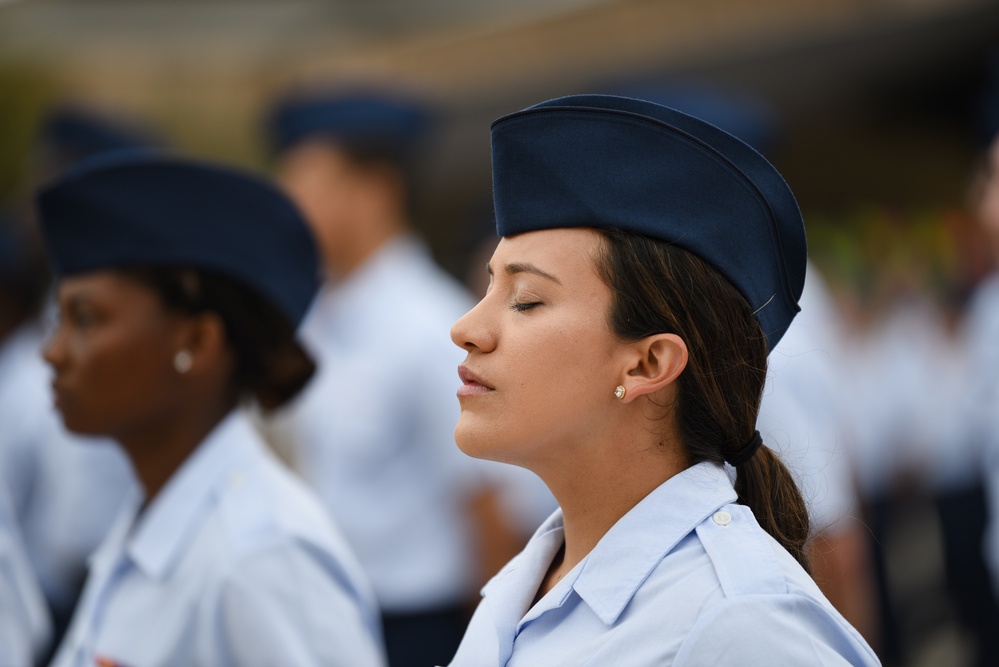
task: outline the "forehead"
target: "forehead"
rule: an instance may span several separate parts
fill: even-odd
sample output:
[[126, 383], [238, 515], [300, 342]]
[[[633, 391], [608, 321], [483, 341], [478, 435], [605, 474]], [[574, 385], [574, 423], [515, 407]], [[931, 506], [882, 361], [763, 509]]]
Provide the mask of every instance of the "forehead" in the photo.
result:
[[583, 272], [596, 273], [596, 260], [600, 257], [604, 242], [603, 237], [592, 228], [556, 228], [529, 232], [501, 238], [491, 261], [491, 269], [495, 272], [503, 269], [503, 265], [510, 263], [528, 262], [549, 271], [560, 269], [564, 272]]
[[345, 171], [350, 168], [351, 164], [346, 152], [338, 145], [331, 140], [320, 137], [312, 137], [299, 142], [282, 153], [278, 160], [278, 169], [311, 168], [324, 167], [329, 170], [336, 170]]
[[116, 303], [133, 303], [141, 301], [151, 301], [155, 299], [152, 290], [118, 271], [107, 269], [65, 276], [59, 279], [57, 287], [59, 301], [78, 300], [89, 300], [110, 301]]

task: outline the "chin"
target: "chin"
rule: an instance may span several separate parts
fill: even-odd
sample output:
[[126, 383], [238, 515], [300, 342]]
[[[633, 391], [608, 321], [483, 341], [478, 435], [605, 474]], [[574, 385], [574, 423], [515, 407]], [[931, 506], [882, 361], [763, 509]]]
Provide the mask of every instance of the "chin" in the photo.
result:
[[456, 427], [454, 434], [455, 441], [460, 451], [473, 458], [496, 461], [502, 460], [497, 454], [494, 436], [495, 430], [476, 427], [466, 415], [462, 415]]
[[107, 429], [103, 428], [97, 424], [71, 412], [61, 412], [61, 420], [63, 425], [66, 430], [74, 434], [84, 436], [103, 436], [107, 435]]
[[497, 439], [497, 433], [501, 427], [496, 426], [486, 427], [482, 425], [474, 425], [469, 421], [459, 421], [454, 433], [455, 441], [460, 451], [469, 456], [478, 459], [519, 466], [523, 465], [516, 455], [516, 449], [509, 441]]
[[488, 458], [481, 449], [479, 439], [469, 434], [460, 434], [461, 429], [459, 425], [455, 432], [455, 441], [459, 450], [469, 456], [476, 458]]

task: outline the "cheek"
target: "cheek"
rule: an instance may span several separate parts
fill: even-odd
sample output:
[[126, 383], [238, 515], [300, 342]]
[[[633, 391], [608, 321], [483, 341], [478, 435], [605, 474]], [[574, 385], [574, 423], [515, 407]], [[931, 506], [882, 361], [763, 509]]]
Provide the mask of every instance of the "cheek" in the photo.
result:
[[323, 200], [323, 193], [306, 184], [298, 184], [289, 186], [288, 190], [297, 206], [300, 208], [306, 220], [313, 229], [314, 232], [318, 232], [317, 225], [322, 218], [325, 207]]
[[159, 402], [173, 374], [172, 359], [164, 352], [151, 350], [149, 345], [132, 341], [98, 340], [87, 343], [79, 342], [80, 348], [87, 348], [85, 362], [80, 363], [75, 385], [75, 400], [67, 403], [63, 412], [67, 427], [75, 431], [99, 434], [113, 433], [122, 424], [150, 413]]
[[103, 381], [109, 385], [109, 389], [119, 396], [120, 400], [133, 402], [148, 401], [148, 397], [164, 393], [164, 389], [170, 387], [177, 374], [172, 362], [172, 352], [158, 346], [133, 344], [126, 346], [120, 346], [107, 356], [105, 365], [107, 376]]
[[579, 334], [585, 330], [574, 327], [548, 330], [541, 335], [506, 341], [502, 390], [481, 400], [475, 399], [466, 403], [455, 431], [455, 439], [460, 449], [471, 456], [510, 463], [522, 463], [543, 454], [541, 450], [556, 446], [558, 442], [575, 440], [592, 428], [613, 393], [607, 370], [610, 366], [602, 363], [608, 352], [595, 338]]

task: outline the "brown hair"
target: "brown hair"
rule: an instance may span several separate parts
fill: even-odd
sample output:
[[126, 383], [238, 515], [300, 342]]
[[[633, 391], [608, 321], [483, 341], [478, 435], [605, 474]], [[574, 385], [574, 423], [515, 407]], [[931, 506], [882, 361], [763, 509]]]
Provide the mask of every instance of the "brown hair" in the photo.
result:
[[234, 383], [239, 392], [252, 394], [263, 409], [273, 410], [288, 402], [308, 383], [316, 369], [314, 361], [296, 340], [294, 327], [277, 307], [239, 282], [217, 273], [196, 269], [172, 267], [144, 267], [125, 270], [125, 274], [154, 289], [167, 309], [191, 315], [207, 312], [217, 313], [224, 325], [228, 342], [236, 356]]
[[[688, 364], [677, 380], [677, 398], [672, 407], [684, 453], [690, 466], [705, 460], [720, 464], [729, 459], [754, 436], [766, 374], [767, 355], [766, 338], [745, 299], [728, 280], [696, 255], [666, 242], [619, 230], [600, 228], [608, 243], [598, 270], [613, 294], [609, 317], [612, 330], [625, 340], [637, 340], [660, 333], [678, 334], [688, 346]], [[804, 550], [809, 531], [808, 513], [800, 492], [787, 469], [773, 451], [763, 446], [749, 460], [738, 466], [735, 487], [740, 502], [750, 508], [763, 528], [808, 569]]]

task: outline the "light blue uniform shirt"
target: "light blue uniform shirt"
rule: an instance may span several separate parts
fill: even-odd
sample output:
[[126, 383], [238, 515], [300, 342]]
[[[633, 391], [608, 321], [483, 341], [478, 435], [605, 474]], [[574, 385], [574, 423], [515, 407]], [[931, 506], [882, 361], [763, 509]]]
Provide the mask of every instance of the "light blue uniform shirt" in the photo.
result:
[[151, 504], [136, 518], [139, 498], [129, 505], [91, 561], [90, 576], [70, 628], [52, 666], [57, 667], [91, 667], [96, 663], [133, 667], [322, 666], [366, 667], [384, 664], [372, 595], [352, 554], [313, 496], [267, 452], [245, 417], [237, 411], [226, 418], [173, 475]]
[[537, 531], [525, 549], [483, 588], [483, 596], [451, 667], [545, 667], [703, 665], [773, 666], [778, 665], [879, 665], [879, 661], [860, 635], [839, 615], [796, 561], [760, 528], [748, 507], [734, 504], [736, 495], [724, 467], [703, 462], [669, 479], [640, 502], [611, 528], [594, 549], [535, 605], [531, 602], [564, 537], [561, 510], [557, 510]]
[[29, 565], [20, 537], [20, 532], [13, 517], [5, 486], [0, 482], [0, 667], [28, 667], [48, 648], [51, 632], [50, 622], [42, 593], [34, 574]]

